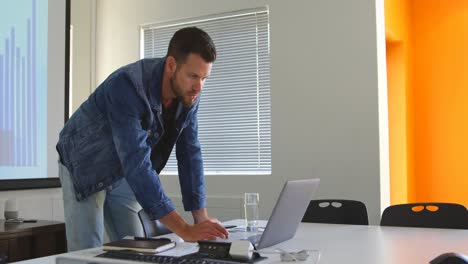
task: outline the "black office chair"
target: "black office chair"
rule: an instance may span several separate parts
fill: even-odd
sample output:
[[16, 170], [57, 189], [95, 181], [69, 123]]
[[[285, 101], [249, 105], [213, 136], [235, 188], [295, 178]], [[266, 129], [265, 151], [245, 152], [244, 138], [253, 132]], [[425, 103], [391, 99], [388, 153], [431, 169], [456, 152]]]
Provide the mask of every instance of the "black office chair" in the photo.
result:
[[381, 222], [381, 226], [391, 226], [414, 227], [439, 228], [460, 229], [468, 229], [468, 210], [462, 205], [450, 203], [411, 203], [409, 204], [402, 204], [390, 206], [385, 209], [382, 215]]
[[465, 255], [461, 253], [449, 252], [450, 253], [445, 253], [441, 254], [429, 262], [431, 264], [468, 264], [468, 256]]
[[147, 238], [172, 233], [167, 227], [157, 220], [151, 220], [147, 213], [146, 213], [143, 209], [138, 212], [138, 216], [142, 225], [145, 237]]
[[321, 223], [342, 224], [364, 225], [368, 225], [368, 216], [365, 204], [359, 201], [352, 200], [332, 199], [324, 199], [322, 200], [311, 200], [304, 216], [301, 222]]

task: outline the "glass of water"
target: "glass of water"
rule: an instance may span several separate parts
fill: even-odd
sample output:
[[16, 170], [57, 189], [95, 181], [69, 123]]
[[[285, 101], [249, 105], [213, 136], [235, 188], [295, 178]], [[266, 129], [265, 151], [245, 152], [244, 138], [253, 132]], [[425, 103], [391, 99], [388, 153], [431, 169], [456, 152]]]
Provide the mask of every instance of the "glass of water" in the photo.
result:
[[258, 227], [259, 213], [259, 205], [258, 207], [259, 199], [259, 194], [257, 193], [245, 193], [244, 200], [244, 209], [246, 224], [246, 230], [249, 232], [257, 232]]

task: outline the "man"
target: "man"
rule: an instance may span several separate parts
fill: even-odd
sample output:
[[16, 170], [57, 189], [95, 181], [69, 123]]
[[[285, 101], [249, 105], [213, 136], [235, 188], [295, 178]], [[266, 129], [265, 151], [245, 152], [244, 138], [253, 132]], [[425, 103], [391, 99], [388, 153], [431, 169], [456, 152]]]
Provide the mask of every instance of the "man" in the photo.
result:
[[[227, 231], [216, 219], [209, 217], [206, 208], [205, 186], [201, 150], [198, 138], [197, 114], [200, 92], [216, 58], [215, 46], [206, 32], [194, 27], [178, 30], [171, 39], [166, 57], [161, 59], [144, 59], [120, 68], [110, 75], [76, 111], [61, 131], [57, 149], [60, 155], [60, 178], [62, 184], [68, 245], [70, 251], [102, 245], [104, 224], [111, 240], [120, 239], [127, 235], [142, 235], [141, 226], [137, 214], [141, 205], [152, 219], [158, 219], [171, 230], [187, 241], [193, 241], [228, 237]], [[175, 144], [178, 163], [179, 178], [185, 210], [192, 212], [194, 224], [190, 225], [179, 215], [171, 201], [166, 195], [158, 176], [166, 163]]]

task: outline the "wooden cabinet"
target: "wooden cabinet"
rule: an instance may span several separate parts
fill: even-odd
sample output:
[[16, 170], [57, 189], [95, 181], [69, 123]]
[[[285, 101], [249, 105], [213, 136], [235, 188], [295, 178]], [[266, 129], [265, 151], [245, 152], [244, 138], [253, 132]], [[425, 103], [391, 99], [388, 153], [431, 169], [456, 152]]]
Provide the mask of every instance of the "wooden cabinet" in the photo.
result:
[[57, 254], [66, 252], [65, 224], [61, 222], [49, 221], [37, 221], [37, 223], [7, 223], [3, 220], [0, 220], [0, 253], [7, 254], [9, 262], [24, 260]]

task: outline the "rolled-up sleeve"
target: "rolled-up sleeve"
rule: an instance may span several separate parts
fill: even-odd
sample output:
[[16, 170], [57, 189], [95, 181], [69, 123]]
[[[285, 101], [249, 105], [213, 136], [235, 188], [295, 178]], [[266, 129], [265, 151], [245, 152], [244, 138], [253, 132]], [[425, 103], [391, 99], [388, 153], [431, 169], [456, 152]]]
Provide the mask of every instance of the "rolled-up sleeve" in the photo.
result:
[[191, 211], [206, 208], [206, 191], [202, 155], [200, 143], [198, 139], [198, 122], [197, 118], [198, 104], [197, 104], [191, 119], [188, 124], [182, 132], [176, 144], [176, 154], [178, 162], [179, 180], [182, 193], [182, 202], [186, 211]]
[[174, 205], [164, 192], [159, 176], [152, 168], [150, 159], [151, 149], [147, 142], [147, 131], [143, 129], [141, 122], [147, 108], [143, 99], [139, 97], [133, 84], [129, 78], [124, 74], [119, 74], [108, 80], [108, 87], [106, 95], [106, 107], [112, 130], [112, 135], [116, 150], [119, 157], [125, 178], [133, 191], [138, 201], [149, 215], [153, 219], [160, 219], [175, 209]]

